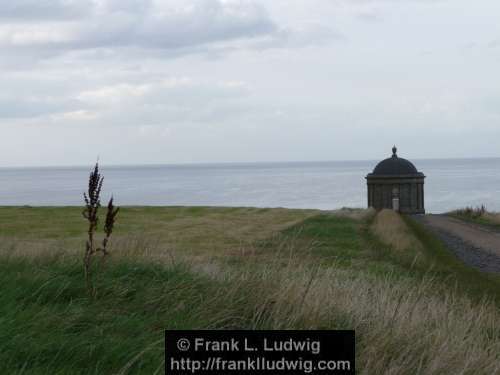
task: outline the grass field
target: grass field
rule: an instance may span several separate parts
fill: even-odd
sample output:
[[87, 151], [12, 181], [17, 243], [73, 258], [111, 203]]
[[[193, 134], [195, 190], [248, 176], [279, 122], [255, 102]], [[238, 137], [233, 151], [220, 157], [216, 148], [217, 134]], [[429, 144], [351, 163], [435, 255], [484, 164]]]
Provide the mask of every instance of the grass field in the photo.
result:
[[126, 207], [120, 213], [111, 246], [112, 255], [95, 280], [98, 293], [96, 299], [89, 299], [85, 290], [81, 263], [86, 227], [79, 208], [0, 207], [0, 374], [146, 374], [163, 373], [163, 331], [171, 328], [312, 329], [355, 329], [357, 337], [357, 365], [359, 374], [500, 374], [500, 280], [468, 269], [449, 257], [438, 241], [409, 218], [403, 219], [391, 212], [374, 213], [370, 211], [348, 210], [333, 213], [307, 210], [183, 207], [156, 208]]

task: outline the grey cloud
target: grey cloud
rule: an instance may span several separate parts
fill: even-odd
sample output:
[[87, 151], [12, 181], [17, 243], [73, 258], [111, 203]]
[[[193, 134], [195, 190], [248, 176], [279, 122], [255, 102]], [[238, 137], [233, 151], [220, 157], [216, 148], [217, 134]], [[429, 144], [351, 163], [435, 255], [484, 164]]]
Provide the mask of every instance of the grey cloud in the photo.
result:
[[252, 43], [251, 46], [260, 49], [288, 47], [297, 48], [318, 45], [323, 45], [336, 40], [342, 40], [347, 38], [343, 34], [335, 30], [331, 27], [318, 23], [309, 22], [296, 25], [295, 27], [282, 28]]
[[465, 51], [472, 50], [483, 49], [485, 48], [490, 49], [494, 49], [500, 47], [500, 39], [496, 39], [488, 42], [483, 41], [477, 42], [479, 41], [472, 41], [465, 43], [460, 44], [458, 48]]
[[368, 8], [359, 10], [356, 15], [359, 19], [368, 22], [373, 23], [382, 21], [384, 17], [383, 16], [383, 12], [379, 9], [374, 9], [370, 7]]
[[[122, 126], [165, 122], [188, 123], [219, 120], [233, 116], [238, 101], [249, 95], [249, 89], [245, 83], [236, 81], [206, 82], [195, 81], [189, 78], [174, 78], [159, 80], [152, 78], [142, 83], [123, 83], [107, 85], [98, 85], [78, 91], [74, 88], [65, 90], [52, 85], [26, 96], [26, 89], [21, 87], [10, 94], [0, 96], [0, 123], [18, 119], [35, 119], [45, 122], [61, 120], [67, 122], [79, 117], [88, 121], [99, 120]], [[44, 90], [52, 93], [52, 95], [43, 92]]]
[[491, 48], [495, 48], [500, 47], [500, 39], [497, 39], [493, 40], [488, 43], [488, 47]]
[[106, 13], [121, 11], [131, 12], [142, 13], [146, 10], [151, 8], [152, 4], [152, 0], [106, 0], [98, 3], [96, 7], [98, 12], [99, 11]]
[[[496, 104], [500, 98], [494, 77], [498, 69], [497, 17], [500, 4], [491, 0], [489, 5], [471, 7], [465, 14], [466, 1], [446, 1], [435, 7], [428, 1], [420, 3], [415, 0], [343, 0], [344, 7], [338, 6], [340, 0], [94, 0], [88, 9], [63, 7], [71, 2], [53, 1], [58, 7], [35, 14], [40, 1], [0, 0], [0, 84], [3, 89], [0, 93], [0, 145], [3, 165], [85, 163], [95, 157], [95, 150], [108, 162], [118, 163], [287, 159], [336, 159], [372, 157], [385, 147], [383, 138], [374, 146], [374, 136], [383, 132], [414, 142], [416, 156], [425, 157], [426, 143], [433, 137], [444, 145], [439, 150], [440, 156], [473, 156], [499, 153], [500, 138], [483, 136], [498, 126], [500, 119]], [[462, 133], [467, 129], [471, 142], [480, 146], [464, 151], [459, 143], [441, 142], [449, 135]], [[81, 133], [93, 131], [104, 141], [90, 151]], [[18, 8], [7, 17], [5, 12], [11, 4], [33, 4], [33, 10]], [[476, 41], [479, 46], [464, 53], [460, 49], [466, 41]], [[359, 21], [356, 15], [373, 22], [379, 14], [384, 21], [373, 24]], [[263, 143], [269, 152], [261, 152]]]
[[[186, 78], [173, 78], [159, 82], [150, 82], [143, 84], [121, 84], [102, 87], [80, 93], [78, 97], [81, 107], [101, 114], [100, 121], [122, 126], [136, 126], [142, 124], [159, 124], [170, 123], [179, 124], [190, 123], [219, 122], [229, 118], [234, 118], [243, 111], [241, 107], [241, 99], [248, 98], [249, 89], [244, 82], [217, 82], [207, 83], [199, 82]], [[125, 112], [121, 108], [128, 108]]]
[[[274, 32], [276, 27], [264, 8], [254, 1], [227, 2], [220, 0], [201, 0], [176, 4], [172, 1], [165, 2], [161, 7], [155, 6], [150, 2], [139, 2], [135, 0], [123, 1], [109, 0], [94, 8], [92, 15], [69, 25], [56, 23], [48, 29], [46, 25], [39, 33], [36, 25], [32, 25], [29, 33], [17, 24], [6, 30], [7, 35], [3, 42], [4, 48], [31, 50], [34, 55], [50, 52], [57, 53], [85, 49], [132, 47], [146, 49], [180, 50], [239, 39], [252, 38]], [[22, 43], [16, 42], [22, 37]], [[30, 44], [30, 36], [33, 40]]]
[[[30, 22], [28, 29], [23, 22], [15, 22], [0, 26], [0, 49], [7, 57], [0, 64], [5, 67], [11, 66], [8, 56], [15, 55], [17, 64], [34, 63], [41, 60], [52, 59], [60, 54], [83, 53], [90, 57], [104, 54], [106, 59], [139, 58], [144, 53], [153, 58], [173, 58], [191, 54], [202, 54], [208, 57], [217, 58], [231, 51], [243, 49], [297, 48], [313, 45], [322, 45], [338, 39], [344, 39], [343, 35], [326, 23], [302, 21], [290, 26], [281, 26], [275, 23], [265, 7], [259, 2], [252, 0], [231, 1], [217, 0], [168, 0], [157, 2], [149, 0], [93, 0], [85, 17], [68, 22]], [[52, 4], [55, 13], [64, 14], [64, 10], [69, 11], [76, 2], [62, 0], [52, 1], [44, 0], [43, 3]], [[29, 12], [23, 12], [19, 7], [18, 15], [28, 16]], [[26, 5], [36, 0], [23, 0]]]
[[241, 38], [253, 37], [271, 32], [276, 28], [264, 9], [253, 2], [241, 3], [225, 3], [215, 0], [196, 1], [194, 6], [184, 8], [180, 10], [157, 13], [153, 10], [139, 18], [133, 16], [129, 13], [114, 13], [106, 19], [99, 19], [89, 29], [87, 24], [80, 35], [81, 45], [90, 47], [101, 46], [129, 45], [153, 48], [173, 49]]
[[93, 6], [93, 2], [89, 0], [6, 0], [0, 2], [0, 19], [15, 21], [18, 20], [42, 20], [65, 19], [70, 19], [82, 17], [89, 14]]
[[76, 101], [63, 98], [49, 98], [51, 99], [41, 98], [5, 97], [0, 99], [0, 119], [24, 119], [33, 118], [60, 113], [78, 109], [78, 104]]
[[372, 5], [388, 3], [403, 3], [401, 2], [420, 4], [427, 4], [440, 3], [445, 1], [447, 0], [337, 0], [338, 3], [348, 4], [355, 5]]

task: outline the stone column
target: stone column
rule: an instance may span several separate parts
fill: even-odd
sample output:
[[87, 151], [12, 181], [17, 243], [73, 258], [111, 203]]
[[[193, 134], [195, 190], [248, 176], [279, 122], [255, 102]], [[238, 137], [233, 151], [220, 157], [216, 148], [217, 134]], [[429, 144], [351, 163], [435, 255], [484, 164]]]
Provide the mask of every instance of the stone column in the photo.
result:
[[424, 183], [422, 183], [421, 186], [421, 205], [422, 210], [425, 210], [425, 200], [424, 187]]
[[421, 204], [422, 200], [421, 193], [422, 193], [421, 189], [421, 185], [419, 182], [417, 185], [417, 209], [421, 209]]

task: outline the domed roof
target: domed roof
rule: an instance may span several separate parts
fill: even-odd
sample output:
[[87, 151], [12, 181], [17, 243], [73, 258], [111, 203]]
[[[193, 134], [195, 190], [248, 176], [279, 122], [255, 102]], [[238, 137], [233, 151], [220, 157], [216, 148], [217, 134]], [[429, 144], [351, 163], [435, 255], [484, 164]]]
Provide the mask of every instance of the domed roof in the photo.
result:
[[397, 157], [397, 149], [394, 145], [393, 150], [393, 156], [380, 162], [375, 168], [371, 175], [383, 175], [387, 176], [408, 175], [420, 175], [420, 174], [414, 165], [409, 161], [403, 158]]

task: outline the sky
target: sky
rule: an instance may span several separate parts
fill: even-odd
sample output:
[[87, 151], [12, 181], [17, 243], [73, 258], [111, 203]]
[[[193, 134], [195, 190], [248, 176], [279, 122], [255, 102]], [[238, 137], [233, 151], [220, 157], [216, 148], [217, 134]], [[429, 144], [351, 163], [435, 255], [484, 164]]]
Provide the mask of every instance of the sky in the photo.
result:
[[500, 157], [500, 3], [496, 0], [237, 0], [18, 0], [0, 1], [0, 166], [89, 165], [97, 159], [106, 164], [137, 164], [341, 160], [375, 160], [390, 156], [393, 143], [399, 147], [399, 155], [408, 158]]

